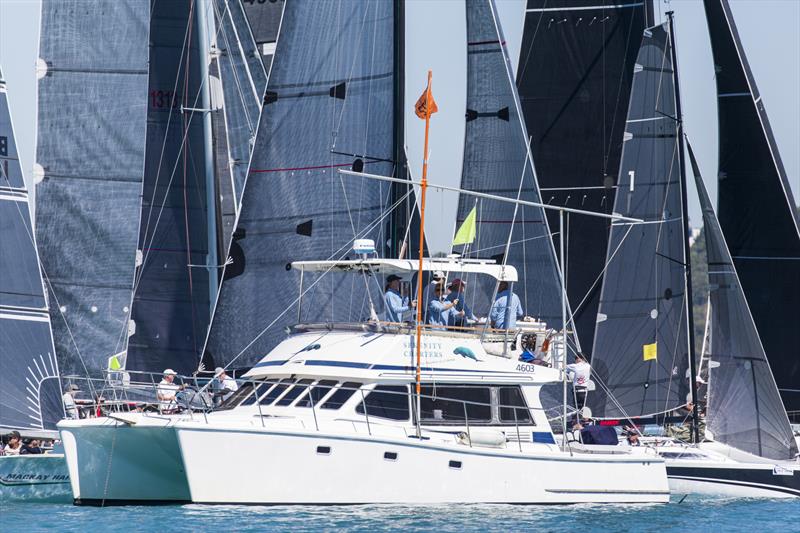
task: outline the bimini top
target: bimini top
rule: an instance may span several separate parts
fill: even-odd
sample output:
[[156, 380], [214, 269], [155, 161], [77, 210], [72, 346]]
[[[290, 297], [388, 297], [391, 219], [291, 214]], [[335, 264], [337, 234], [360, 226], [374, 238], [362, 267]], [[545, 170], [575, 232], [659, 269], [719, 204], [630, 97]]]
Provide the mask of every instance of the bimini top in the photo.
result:
[[[292, 268], [302, 271], [315, 272], [324, 272], [329, 271], [380, 274], [386, 275], [391, 274], [412, 274], [418, 271], [419, 267], [418, 260], [386, 259], [359, 259], [357, 260], [327, 261], [299, 261], [291, 263]], [[515, 267], [508, 265], [499, 265], [490, 260], [436, 259], [423, 259], [423, 271], [435, 271], [484, 274], [492, 277], [499, 281], [516, 282], [518, 277]]]

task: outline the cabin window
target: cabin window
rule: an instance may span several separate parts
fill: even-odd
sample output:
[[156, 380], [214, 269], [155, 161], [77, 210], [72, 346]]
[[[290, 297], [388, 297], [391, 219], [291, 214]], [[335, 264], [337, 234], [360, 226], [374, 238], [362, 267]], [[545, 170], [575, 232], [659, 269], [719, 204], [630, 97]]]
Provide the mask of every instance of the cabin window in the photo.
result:
[[366, 404], [366, 412], [369, 417], [383, 418], [394, 420], [409, 420], [408, 388], [405, 385], [401, 386], [378, 385], [366, 395], [364, 401], [359, 403], [356, 408], [356, 412], [360, 414], [364, 414], [364, 407]]
[[299, 395], [308, 390], [308, 386], [315, 380], [309, 379], [301, 379], [274, 405], [279, 406], [287, 406], [291, 404]]
[[290, 385], [294, 380], [290, 378], [285, 378], [272, 388], [260, 401], [260, 405], [269, 405], [285, 391]]
[[260, 397], [273, 387], [276, 382], [267, 380], [267, 381], [258, 384], [255, 389], [255, 394], [248, 396], [246, 400], [241, 405], [253, 405], [259, 397]]
[[298, 400], [295, 406], [298, 407], [319, 407], [320, 402], [336, 384], [337, 380], [321, 380]]
[[323, 409], [330, 409], [335, 410], [341, 408], [344, 403], [364, 384], [356, 382], [345, 382], [329, 397], [321, 407]]
[[236, 407], [253, 392], [254, 384], [250, 382], [245, 383], [235, 392], [215, 409], [217, 411], [234, 409]]
[[499, 417], [501, 422], [508, 423], [513, 423], [530, 425], [532, 421], [531, 415], [528, 409], [520, 388], [517, 386], [503, 386], [498, 388]]
[[422, 396], [420, 401], [421, 413], [421, 420], [428, 423], [443, 424], [488, 423], [492, 423], [491, 394], [491, 388], [478, 386], [423, 386], [421, 390]]

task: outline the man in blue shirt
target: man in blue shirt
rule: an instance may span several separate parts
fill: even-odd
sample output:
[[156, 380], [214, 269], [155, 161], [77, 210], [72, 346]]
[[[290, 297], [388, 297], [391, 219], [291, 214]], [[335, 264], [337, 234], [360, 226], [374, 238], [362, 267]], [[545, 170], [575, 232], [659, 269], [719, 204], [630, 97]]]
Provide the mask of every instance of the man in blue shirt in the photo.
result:
[[514, 329], [516, 325], [516, 319], [522, 317], [524, 314], [520, 301], [517, 295], [509, 290], [508, 282], [500, 282], [496, 299], [492, 305], [489, 318], [493, 327], [497, 329]]
[[427, 323], [436, 326], [442, 326], [433, 329], [445, 329], [444, 327], [448, 325], [450, 315], [453, 308], [460, 302], [457, 299], [451, 302], [446, 300], [442, 302], [441, 298], [445, 289], [442, 284], [437, 284], [434, 289], [435, 295], [430, 299], [427, 310]]
[[386, 321], [390, 322], [399, 323], [403, 322], [403, 314], [416, 306], [416, 301], [409, 302], [408, 297], [402, 297], [400, 293], [400, 281], [403, 279], [398, 276], [393, 274], [387, 277], [386, 282], [384, 300], [385, 307]]
[[470, 308], [466, 303], [464, 296], [464, 292], [466, 287], [466, 283], [456, 277], [448, 287], [450, 291], [446, 299], [450, 302], [455, 302], [454, 308], [449, 314], [449, 326], [465, 327], [469, 325], [469, 322], [475, 322], [479, 321]]

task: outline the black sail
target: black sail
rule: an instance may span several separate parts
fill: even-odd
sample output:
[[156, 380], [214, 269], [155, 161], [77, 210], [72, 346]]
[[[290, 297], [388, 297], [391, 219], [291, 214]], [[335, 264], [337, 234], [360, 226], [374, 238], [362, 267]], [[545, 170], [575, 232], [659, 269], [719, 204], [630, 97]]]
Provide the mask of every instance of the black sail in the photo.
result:
[[715, 440], [747, 452], [773, 460], [792, 460], [798, 452], [796, 443], [762, 344], [730, 254], [690, 147], [690, 155], [703, 215], [708, 266], [711, 342], [706, 355], [709, 365], [707, 424]]
[[[628, 102], [634, 65], [643, 30], [652, 23], [652, 1], [586, 0], [528, 0], [517, 77], [517, 83], [528, 133], [532, 138], [532, 150], [543, 201], [550, 204], [610, 213], [613, 207]], [[566, 285], [581, 344], [587, 352], [592, 343], [609, 231], [609, 220], [576, 215], [568, 217], [567, 242]], [[558, 213], [548, 212], [550, 228], [558, 228]]]
[[[532, 202], [541, 202], [536, 177], [527, 145], [527, 138], [505, 46], [505, 40], [495, 16], [493, 3], [485, 0], [469, 0], [466, 5], [467, 27], [467, 85], [465, 141], [461, 185], [463, 189]], [[525, 313], [545, 321], [549, 327], [560, 329], [562, 292], [554, 250], [543, 209], [489, 200], [476, 201], [472, 196], [460, 195], [457, 223], [461, 224], [472, 210], [476, 209], [476, 239], [465, 251], [470, 257], [489, 258], [515, 266], [520, 274], [520, 281], [515, 290], [519, 296]], [[490, 307], [495, 285], [479, 278], [468, 280], [467, 301], [478, 314], [485, 313]], [[509, 233], [511, 244], [506, 255]]]
[[208, 46], [204, 23], [206, 3], [195, 0], [157, 0], [151, 3], [147, 128], [146, 136], [141, 140], [145, 147], [144, 184], [142, 193], [139, 244], [141, 263], [137, 271], [132, 309], [132, 334], [128, 342], [127, 370], [155, 371], [170, 367], [180, 373], [188, 374], [196, 369], [210, 319], [212, 294], [216, 292], [216, 271], [206, 267], [216, 264], [216, 234], [211, 232], [214, 207], [213, 196], [213, 167], [209, 165], [211, 132], [204, 110], [210, 103], [203, 96], [208, 87], [204, 68], [208, 61]]
[[[601, 383], [589, 401], [593, 414], [602, 417], [643, 416], [666, 412], [686, 402], [688, 387], [685, 377], [688, 366], [688, 332], [686, 279], [678, 133], [670, 37], [665, 24], [645, 30], [635, 66], [614, 210], [618, 214], [645, 220], [641, 224], [612, 223], [607, 256], [607, 267], [602, 286], [592, 360], [593, 379]], [[606, 386], [613, 397], [604, 394]]]
[[[390, 188], [381, 182], [338, 175], [337, 168], [354, 168], [385, 175], [392, 174], [394, 113], [393, 82], [393, 3], [343, 0], [327, 2], [287, 2], [281, 22], [281, 34], [273, 61], [240, 214], [229, 252], [234, 264], [227, 265], [207, 344], [207, 359], [217, 364], [249, 365], [259, 359], [284, 337], [283, 327], [298, 322], [296, 298], [300, 275], [289, 268], [290, 261], [344, 258], [350, 253], [354, 236], [385, 240], [380, 234], [381, 218], [390, 197]], [[371, 280], [368, 287], [355, 276], [326, 275], [322, 279], [306, 275], [303, 321], [337, 321], [370, 317], [368, 291], [378, 309], [383, 288]]]
[[747, 61], [727, 0], [705, 0], [704, 4], [709, 28], [716, 75], [719, 128], [719, 169], [718, 182], [719, 219], [741, 283], [786, 409], [790, 411], [800, 410], [800, 328], [788, 326], [785, 319], [797, 316], [800, 305], [800, 232], [795, 203], [768, 119], [764, 104]]

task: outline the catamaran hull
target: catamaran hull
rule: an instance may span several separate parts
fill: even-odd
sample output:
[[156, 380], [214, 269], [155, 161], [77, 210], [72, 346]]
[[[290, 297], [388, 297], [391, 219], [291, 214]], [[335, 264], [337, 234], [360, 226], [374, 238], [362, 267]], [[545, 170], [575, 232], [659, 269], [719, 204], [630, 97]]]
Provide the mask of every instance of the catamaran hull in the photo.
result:
[[[523, 454], [509, 449], [471, 448], [461, 445], [427, 444], [411, 438], [350, 436], [312, 432], [200, 427], [179, 424], [175, 426], [192, 501], [196, 503], [263, 504], [458, 503], [567, 504], [585, 502], [624, 503], [662, 503], [668, 501], [669, 495], [664, 463], [657, 457], [623, 457], [602, 461], [592, 457], [564, 454]], [[220, 483], [219, 471], [208, 467], [208, 457], [224, 457], [226, 471], [239, 473], [235, 483]]]
[[71, 483], [73, 502], [77, 505], [106, 505], [171, 503], [188, 502], [190, 498], [174, 432], [168, 427], [169, 421], [159, 420], [148, 423], [148, 417], [140, 417], [135, 425], [107, 418], [77, 421], [62, 421], [58, 425], [63, 441]]
[[13, 501], [54, 502], [69, 502], [71, 498], [70, 480], [66, 462], [63, 454], [47, 454], [41, 455], [0, 456], [0, 502]]
[[800, 498], [800, 469], [786, 468], [764, 464], [716, 465], [712, 463], [677, 465], [668, 461], [667, 468], [670, 488], [675, 494], [691, 493], [715, 496], [737, 497]]

